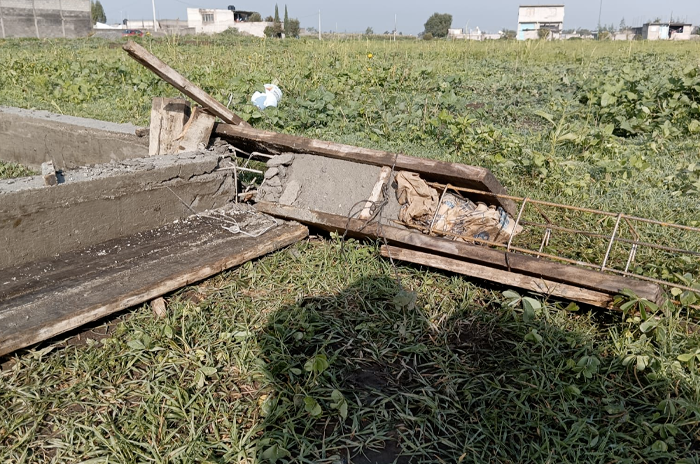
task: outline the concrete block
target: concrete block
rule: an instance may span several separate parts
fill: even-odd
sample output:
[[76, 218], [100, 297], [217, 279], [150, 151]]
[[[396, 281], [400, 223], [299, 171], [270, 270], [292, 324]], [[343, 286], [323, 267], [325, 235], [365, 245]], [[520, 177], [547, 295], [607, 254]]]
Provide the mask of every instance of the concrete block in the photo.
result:
[[193, 210], [198, 212], [222, 206], [232, 201], [236, 194], [232, 170], [216, 171], [223, 157], [205, 152], [136, 159], [73, 170], [63, 171], [62, 183], [53, 187], [46, 187], [42, 176], [0, 181], [0, 250], [0, 269], [51, 257], [56, 253], [76, 250], [102, 242], [156, 228], [191, 215]]
[[135, 133], [137, 127], [129, 124], [117, 124], [85, 118], [59, 115], [45, 111], [31, 110], [0, 106], [0, 160], [19, 163], [37, 170], [43, 162], [54, 161], [56, 169], [68, 169], [140, 157], [146, 157], [148, 153], [148, 137], [138, 137]]

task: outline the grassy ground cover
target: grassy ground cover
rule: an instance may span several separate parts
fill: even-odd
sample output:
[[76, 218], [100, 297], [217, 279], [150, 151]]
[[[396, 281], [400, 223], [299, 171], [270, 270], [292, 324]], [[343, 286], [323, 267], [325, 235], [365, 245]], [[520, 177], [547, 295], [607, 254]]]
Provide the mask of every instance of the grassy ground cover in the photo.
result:
[[[339, 240], [310, 240], [169, 296], [167, 321], [155, 321], [147, 306], [82, 335], [79, 343], [48, 344], [13, 356], [0, 376], [0, 460], [8, 462], [66, 461], [115, 462], [529, 462], [700, 462], [700, 338], [685, 321], [689, 312], [676, 306], [659, 307], [652, 318], [606, 314], [503, 290], [417, 267], [398, 266], [399, 279], [371, 244], [349, 243], [341, 255]], [[698, 225], [700, 178], [700, 44], [608, 43], [538, 43], [263, 41], [231, 37], [198, 42], [173, 40], [144, 42], [158, 55], [248, 119], [256, 127], [489, 167], [513, 194]], [[151, 97], [176, 94], [106, 41], [0, 41], [0, 104], [38, 108], [120, 122], [147, 123]], [[260, 112], [246, 102], [254, 90], [275, 78], [284, 92], [281, 108]], [[682, 267], [691, 286], [698, 281], [696, 260]], [[652, 262], [644, 272], [667, 272], [672, 263]], [[692, 305], [695, 295], [685, 294], [684, 302]]]

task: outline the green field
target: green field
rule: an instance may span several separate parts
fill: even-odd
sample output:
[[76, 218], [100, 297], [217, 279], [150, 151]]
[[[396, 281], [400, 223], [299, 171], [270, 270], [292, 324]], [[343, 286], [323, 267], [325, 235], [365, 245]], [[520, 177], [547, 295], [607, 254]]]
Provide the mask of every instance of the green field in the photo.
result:
[[[666, 304], [643, 319], [630, 308], [627, 315], [571, 306], [414, 266], [399, 265], [396, 271], [378, 255], [376, 244], [350, 241], [342, 254], [338, 236], [312, 239], [168, 296], [168, 319], [156, 321], [147, 305], [76, 337], [13, 355], [0, 375], [0, 462], [325, 462], [329, 463], [450, 462], [700, 462], [700, 335], [693, 321], [698, 295], [685, 291], [681, 305]], [[513, 195], [612, 211], [700, 227], [700, 42], [679, 43], [547, 42], [344, 41], [266, 40], [224, 37], [143, 40], [147, 48], [259, 128], [490, 168]], [[132, 60], [114, 44], [94, 39], [70, 41], [0, 41], [0, 104], [147, 125], [152, 97], [178, 93]], [[677, 279], [700, 289], [698, 262], [655, 257], [639, 263], [640, 273]], [[274, 79], [285, 93], [279, 108], [259, 112], [248, 101], [252, 93]], [[3, 165], [0, 177], [26, 175], [19, 167]], [[697, 251], [698, 237], [665, 237], [671, 241], [683, 240]]]

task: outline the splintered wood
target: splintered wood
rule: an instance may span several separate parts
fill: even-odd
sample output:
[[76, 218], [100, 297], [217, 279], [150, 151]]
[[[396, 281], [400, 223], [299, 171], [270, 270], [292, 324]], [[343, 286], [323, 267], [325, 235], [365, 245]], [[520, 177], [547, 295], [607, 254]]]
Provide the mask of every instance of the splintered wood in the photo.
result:
[[183, 99], [167, 98], [158, 97], [153, 99], [152, 105], [149, 136], [149, 156], [155, 156], [178, 153], [179, 139], [178, 138], [182, 133], [186, 123], [190, 109], [190, 103]]

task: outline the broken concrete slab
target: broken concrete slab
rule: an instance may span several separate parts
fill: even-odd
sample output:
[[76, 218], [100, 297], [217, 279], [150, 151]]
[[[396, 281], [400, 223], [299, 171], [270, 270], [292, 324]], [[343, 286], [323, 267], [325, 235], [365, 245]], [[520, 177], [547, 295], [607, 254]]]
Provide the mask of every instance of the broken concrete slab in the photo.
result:
[[235, 199], [236, 191], [232, 171], [216, 171], [225, 158], [205, 152], [136, 159], [84, 168], [63, 171], [63, 182], [53, 187], [46, 187], [42, 176], [0, 181], [0, 244], [6, 252], [0, 254], [0, 269], [50, 257], [59, 252], [66, 252], [120, 237], [155, 228], [198, 212], [222, 206]]
[[[385, 168], [343, 160], [308, 154], [296, 154], [296, 156], [280, 160], [291, 163], [286, 168], [285, 175], [281, 176], [279, 167], [271, 167], [266, 173], [267, 178], [259, 191], [258, 201], [275, 201], [282, 204], [344, 216], [351, 214], [356, 217], [365, 207], [368, 200], [384, 202], [374, 190], [378, 181], [383, 175], [387, 181], [393, 182], [393, 177], [389, 179], [390, 168]], [[398, 218], [400, 207], [395, 194], [395, 189], [389, 186], [382, 216], [383, 223], [390, 223]], [[277, 193], [279, 185], [284, 189], [282, 194]], [[281, 155], [269, 160], [273, 161], [285, 155]], [[269, 175], [276, 170], [278, 175]], [[281, 164], [272, 163], [277, 166]]]
[[78, 117], [60, 115], [44, 111], [0, 106], [0, 160], [18, 163], [37, 170], [43, 162], [53, 161], [57, 169], [69, 169], [83, 166], [106, 163], [115, 160], [120, 160], [148, 156], [148, 138], [135, 135], [138, 127], [128, 124], [119, 124]]

